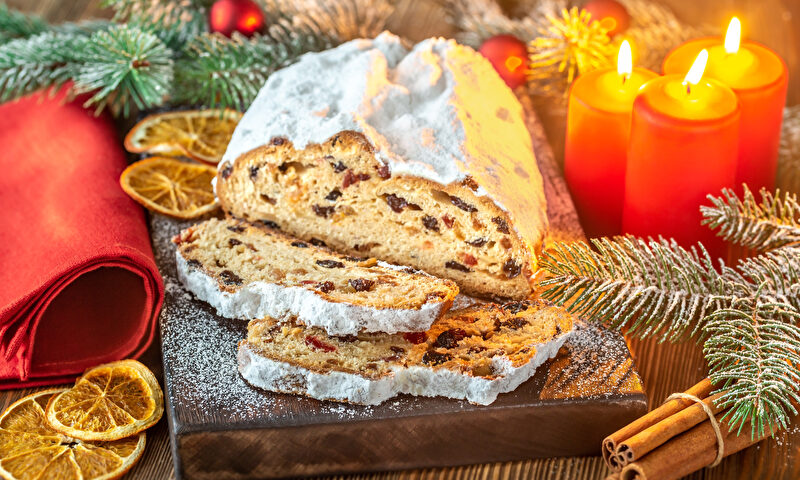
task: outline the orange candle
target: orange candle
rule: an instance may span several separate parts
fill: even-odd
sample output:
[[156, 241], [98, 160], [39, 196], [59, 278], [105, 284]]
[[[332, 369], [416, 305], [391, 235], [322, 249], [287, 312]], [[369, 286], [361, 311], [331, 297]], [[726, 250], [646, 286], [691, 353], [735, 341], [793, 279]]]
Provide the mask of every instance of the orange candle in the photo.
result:
[[578, 78], [572, 85], [569, 96], [564, 168], [566, 179], [577, 208], [582, 225], [589, 237], [618, 235], [622, 228], [622, 209], [624, 190], [624, 181], [633, 101], [644, 83], [658, 76], [654, 72], [641, 68], [632, 69], [630, 45], [625, 40], [620, 49], [617, 70], [603, 69], [592, 71]]
[[700, 240], [714, 257], [721, 256], [725, 247], [711, 230], [701, 225], [700, 205], [707, 203], [706, 194], [718, 194], [723, 188], [733, 186], [736, 170], [740, 112], [737, 98], [733, 91], [721, 83], [711, 79], [701, 79], [707, 52], [701, 52], [686, 77], [671, 75], [658, 78], [646, 84], [634, 103], [626, 173], [623, 215], [623, 229], [636, 236], [673, 238], [687, 248]]
[[740, 22], [735, 16], [731, 22], [724, 43], [722, 38], [708, 38], [691, 41], [677, 48], [666, 58], [663, 68], [666, 74], [684, 73], [698, 52], [704, 49], [709, 50], [709, 59], [705, 76], [718, 80], [732, 88], [739, 98], [741, 113], [739, 144], [739, 157], [737, 169], [736, 186], [746, 183], [751, 190], [757, 191], [763, 187], [770, 190], [774, 188], [783, 110], [785, 105], [788, 81], [788, 70], [783, 60], [769, 48], [753, 42], [746, 42], [740, 45]]

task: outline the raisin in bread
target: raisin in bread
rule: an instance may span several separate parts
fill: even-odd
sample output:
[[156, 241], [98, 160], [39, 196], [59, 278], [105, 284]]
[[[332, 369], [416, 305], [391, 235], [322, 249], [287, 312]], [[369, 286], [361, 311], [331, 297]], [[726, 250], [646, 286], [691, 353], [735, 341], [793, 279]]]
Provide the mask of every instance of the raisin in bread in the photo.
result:
[[308, 328], [298, 324], [282, 324], [271, 318], [250, 321], [248, 335], [239, 345], [238, 359], [240, 373], [251, 385], [271, 391], [308, 395], [313, 398], [363, 404], [377, 404], [401, 393], [423, 396], [442, 396], [466, 400], [479, 404], [491, 404], [499, 393], [511, 391], [533, 375], [537, 367], [557, 353], [573, 328], [572, 316], [563, 309], [537, 300], [504, 304], [486, 304], [449, 312], [434, 324], [430, 331], [400, 334], [363, 333], [356, 336], [334, 337], [315, 327]]
[[210, 219], [185, 230], [175, 237], [178, 274], [185, 286], [199, 298], [211, 304], [220, 315], [231, 318], [253, 319], [268, 316], [279, 318], [294, 315], [306, 325], [322, 327], [331, 334], [341, 335], [357, 333], [362, 330], [391, 332], [425, 330], [450, 307], [459, 290], [452, 281], [435, 278], [412, 269], [396, 267], [376, 260], [339, 255], [264, 227], [254, 226], [242, 221]]
[[543, 184], [519, 101], [483, 57], [468, 47], [443, 39], [427, 39], [409, 52], [395, 35], [383, 34], [374, 40], [357, 40], [325, 52], [309, 54], [271, 76], [235, 130], [216, 177], [216, 192], [224, 210], [237, 218], [268, 222], [303, 240], [319, 239], [335, 250], [352, 255], [366, 255], [397, 264], [409, 265], [434, 275], [455, 280], [463, 292], [482, 297], [524, 299], [531, 293], [530, 278], [536, 269], [536, 253], [540, 250], [547, 224]]

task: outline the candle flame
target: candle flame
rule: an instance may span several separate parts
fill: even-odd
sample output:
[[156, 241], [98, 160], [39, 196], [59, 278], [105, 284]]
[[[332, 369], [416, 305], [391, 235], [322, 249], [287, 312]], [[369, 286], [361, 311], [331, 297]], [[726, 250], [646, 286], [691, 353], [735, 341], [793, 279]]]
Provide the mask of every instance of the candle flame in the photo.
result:
[[733, 17], [730, 22], [727, 31], [724, 43], [725, 51], [729, 54], [737, 53], [739, 49], [741, 36], [741, 23], [737, 17]]
[[632, 72], [632, 56], [630, 44], [627, 40], [624, 40], [620, 46], [617, 62], [617, 71], [620, 75], [625, 76], [629, 76]]
[[688, 86], [689, 84], [696, 85], [702, 78], [708, 59], [708, 51], [704, 48], [698, 55], [684, 79], [683, 84]]

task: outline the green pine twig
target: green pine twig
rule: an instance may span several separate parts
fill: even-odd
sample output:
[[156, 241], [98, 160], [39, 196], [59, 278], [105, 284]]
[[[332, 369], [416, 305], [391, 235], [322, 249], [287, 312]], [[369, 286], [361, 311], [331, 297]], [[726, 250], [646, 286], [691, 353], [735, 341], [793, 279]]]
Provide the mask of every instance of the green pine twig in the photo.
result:
[[720, 387], [718, 391], [723, 393], [715, 403], [722, 408], [731, 407], [724, 416], [733, 427], [739, 427], [739, 434], [746, 424], [751, 423], [753, 438], [763, 435], [765, 429], [771, 431], [787, 427], [792, 417], [798, 413], [794, 405], [800, 401], [797, 389], [800, 378], [800, 328], [796, 324], [800, 318], [800, 313], [791, 305], [774, 302], [761, 296], [762, 285], [755, 297], [736, 299], [730, 307], [710, 314], [703, 331], [707, 337], [704, 346], [704, 354], [709, 366], [709, 379]]
[[761, 294], [772, 301], [789, 304], [798, 311], [800, 311], [800, 247], [785, 246], [754, 257], [747, 258], [740, 261], [736, 270], [728, 269], [725, 274], [731, 281], [741, 284], [756, 285], [763, 286]]
[[125, 25], [117, 25], [105, 30], [97, 32], [90, 37], [79, 51], [74, 77], [76, 93], [92, 93], [87, 105], [95, 105], [99, 111], [107, 107], [115, 114], [130, 115], [133, 106], [139, 109], [156, 107], [164, 102], [171, 88], [173, 73], [173, 64], [171, 52], [155, 34]]
[[359, 38], [373, 38], [386, 29], [387, 21], [395, 9], [396, 0], [321, 0], [288, 2], [279, 0], [258, 0], [269, 19], [269, 35], [281, 37], [284, 32], [300, 31], [307, 35], [312, 32], [323, 33], [336, 44]]
[[717, 235], [726, 240], [759, 251], [765, 251], [800, 242], [800, 207], [796, 195], [788, 194], [781, 195], [780, 192], [773, 194], [762, 189], [760, 204], [752, 193], [745, 185], [742, 200], [731, 189], [725, 189], [720, 197], [709, 195], [712, 206], [702, 206], [701, 211], [704, 217], [703, 223], [713, 229], [719, 229]]
[[692, 337], [702, 339], [712, 382], [722, 385], [720, 407], [730, 408], [725, 418], [740, 431], [745, 424], [752, 423], [754, 436], [786, 427], [800, 399], [800, 260], [798, 205], [794, 196], [762, 193], [762, 203], [758, 203], [748, 190], [740, 201], [733, 192], [726, 190], [721, 198], [711, 197], [713, 206], [703, 208], [707, 224], [720, 230], [722, 236], [751, 248], [763, 248], [768, 250], [758, 256], [742, 259], [734, 269], [721, 263], [715, 267], [701, 245], [691, 250], [683, 249], [673, 241], [646, 241], [629, 237], [593, 240], [591, 245], [581, 242], [571, 244], [557, 243], [544, 253], [541, 264], [549, 276], [541, 282], [543, 296], [592, 321], [601, 322], [639, 336], [674, 341]]
[[664, 340], [677, 340], [698, 332], [702, 325], [702, 320], [712, 311], [730, 305], [739, 286], [727, 279], [716, 270], [708, 253], [700, 245], [698, 250], [685, 250], [672, 241], [646, 241], [629, 237], [619, 237], [612, 239], [594, 239], [591, 246], [583, 242], [555, 244], [543, 254], [540, 265], [550, 276], [539, 284], [545, 288], [541, 293], [543, 297], [565, 306], [574, 313], [599, 322], [606, 322], [613, 328], [625, 328], [629, 333], [642, 337], [662, 334]]
[[189, 16], [181, 16], [176, 19], [164, 16], [168, 14], [160, 14], [163, 16], [136, 16], [128, 20], [126, 24], [154, 34], [177, 56], [192, 40], [208, 31], [207, 21], [205, 17], [197, 14]]
[[52, 32], [44, 32], [31, 37], [12, 40], [0, 46], [0, 102], [8, 101], [47, 87], [57, 87], [61, 85], [72, 77], [76, 53], [82, 46], [82, 36]]
[[44, 32], [48, 30], [48, 26], [42, 19], [37, 16], [11, 10], [3, 2], [0, 6], [0, 44], [5, 43], [13, 39], [22, 38], [27, 38]]
[[231, 108], [245, 110], [253, 100], [272, 72], [289, 64], [301, 54], [330, 46], [327, 42], [315, 35], [296, 36], [280, 43], [269, 37], [257, 35], [249, 39], [237, 34], [229, 39], [218, 34], [206, 34], [198, 37], [187, 47], [182, 57], [176, 64], [176, 87], [174, 91], [174, 99], [179, 103], [200, 104], [216, 108]]
[[157, 0], [103, 0], [102, 6], [113, 9], [115, 13], [113, 19], [120, 24], [133, 20], [143, 18], [159, 19], [166, 25], [180, 21], [186, 21], [190, 18], [196, 16], [206, 18], [208, 9], [214, 0], [173, 0], [169, 1]]

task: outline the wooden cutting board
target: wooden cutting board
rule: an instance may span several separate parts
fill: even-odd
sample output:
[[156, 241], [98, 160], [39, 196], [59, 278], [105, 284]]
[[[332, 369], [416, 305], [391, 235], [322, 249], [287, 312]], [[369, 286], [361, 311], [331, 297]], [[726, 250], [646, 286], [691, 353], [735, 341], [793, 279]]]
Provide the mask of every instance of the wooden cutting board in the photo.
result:
[[[261, 391], [247, 385], [237, 373], [235, 355], [237, 342], [245, 337], [247, 322], [220, 318], [210, 307], [183, 290], [176, 277], [174, 251], [169, 239], [188, 224], [154, 215], [151, 221], [154, 249], [167, 289], [161, 317], [161, 329], [167, 410], [176, 477], [187, 479], [235, 479], [317, 475], [455, 465], [544, 457], [598, 454], [601, 438], [646, 412], [646, 397], [626, 344], [619, 334], [583, 324], [554, 359], [539, 368], [535, 376], [512, 393], [502, 394], [493, 405], [479, 406], [451, 399], [402, 396], [373, 407], [347, 405]], [[579, 240], [584, 238], [566, 186], [535, 115], [531, 113], [528, 121], [539, 166], [544, 176], [552, 240]]]

